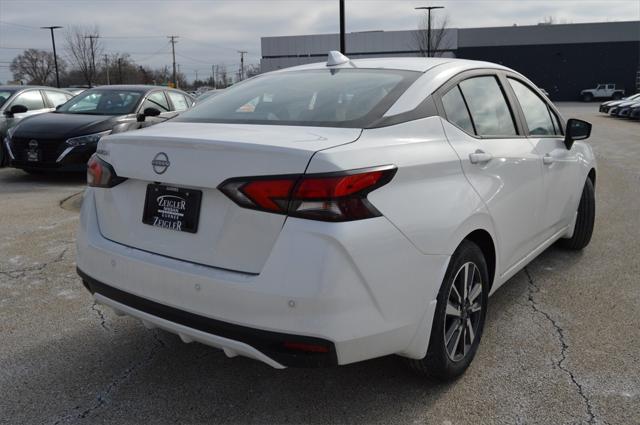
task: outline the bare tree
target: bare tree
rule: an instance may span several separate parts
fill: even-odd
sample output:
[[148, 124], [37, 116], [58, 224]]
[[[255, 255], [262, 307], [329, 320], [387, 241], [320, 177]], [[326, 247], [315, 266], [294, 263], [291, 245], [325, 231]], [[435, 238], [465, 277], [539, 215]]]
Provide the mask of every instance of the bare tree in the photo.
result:
[[66, 47], [70, 62], [80, 71], [87, 85], [92, 85], [96, 80], [97, 73], [95, 63], [102, 56], [103, 46], [99, 38], [99, 32], [97, 26], [91, 29], [84, 27], [71, 27], [66, 36]]
[[436, 57], [441, 56], [443, 50], [448, 48], [445, 37], [446, 36], [449, 20], [447, 15], [439, 17], [432, 17], [431, 22], [431, 34], [430, 41], [431, 47], [429, 50], [428, 21], [427, 16], [424, 16], [421, 21], [418, 29], [414, 34], [414, 42], [415, 48], [419, 51], [421, 56], [427, 56], [429, 51], [431, 52], [431, 56]]
[[[54, 57], [52, 53], [43, 50], [33, 49], [27, 49], [21, 54], [14, 58], [10, 65], [10, 69], [13, 74], [14, 79], [26, 79], [28, 83], [34, 84], [45, 85], [53, 83], [55, 72]], [[65, 67], [65, 63], [59, 59], [59, 68], [62, 73]]]
[[254, 76], [259, 75], [261, 72], [260, 65], [258, 64], [250, 64], [247, 68], [245, 72], [246, 74], [246, 78], [250, 78]]

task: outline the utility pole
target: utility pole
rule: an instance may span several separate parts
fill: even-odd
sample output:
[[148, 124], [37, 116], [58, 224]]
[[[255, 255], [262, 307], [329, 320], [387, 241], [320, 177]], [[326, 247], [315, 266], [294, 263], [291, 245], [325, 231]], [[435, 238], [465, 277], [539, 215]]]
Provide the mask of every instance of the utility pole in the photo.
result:
[[247, 54], [247, 51], [238, 51], [238, 54], [239, 52], [241, 56], [240, 61], [240, 78], [239, 78], [241, 81], [244, 80], [244, 55]]
[[341, 53], [346, 55], [345, 34], [345, 5], [344, 0], [339, 0], [339, 4], [340, 26], [340, 51]]
[[427, 20], [428, 22], [427, 27], [428, 25], [427, 34], [427, 57], [431, 57], [431, 10], [436, 9], [442, 9], [445, 7], [441, 6], [427, 6], [423, 7], [416, 7], [415, 10], [427, 10], [427, 16], [428, 14]]
[[169, 38], [172, 46], [172, 50], [173, 68], [173, 80], [174, 88], [178, 88], [177, 79], [176, 69], [175, 52], [175, 47], [176, 39], [180, 37], [178, 36], [172, 35], [167, 37]]
[[120, 58], [117, 59], [118, 73], [118, 80], [119, 84], [122, 84], [122, 59]]
[[55, 71], [56, 75], [56, 85], [59, 89], [60, 87], [59, 74], [57, 58], [57, 57], [54, 34], [54, 30], [57, 29], [64, 28], [61, 26], [50, 26], [46, 27], [41, 27], [41, 29], [48, 29], [50, 30], [52, 42], [54, 58]]
[[106, 75], [106, 84], [109, 85], [110, 85], [109, 66], [108, 55], [106, 54], [104, 54], [105, 67]]
[[195, 79], [194, 84], [198, 79], [198, 70], [195, 70]]
[[[88, 35], [90, 36], [85, 36], [85, 40], [87, 37], [90, 41], [91, 57], [92, 59], [91, 70], [90, 77], [91, 75], [90, 81], [93, 77], [95, 73], [96, 68], [95, 59], [94, 39], [96, 39], [101, 38], [97, 35]], [[91, 81], [89, 82], [91, 86]]]
[[214, 90], [216, 87], [215, 70], [215, 65], [212, 65], [211, 67], [211, 71], [213, 86]]

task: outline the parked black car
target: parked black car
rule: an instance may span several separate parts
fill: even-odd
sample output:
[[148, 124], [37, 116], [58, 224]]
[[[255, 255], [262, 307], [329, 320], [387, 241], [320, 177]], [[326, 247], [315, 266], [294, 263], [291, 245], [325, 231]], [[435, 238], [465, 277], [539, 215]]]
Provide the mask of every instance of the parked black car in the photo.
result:
[[15, 126], [23, 119], [29, 116], [53, 111], [58, 106], [69, 100], [74, 95], [67, 91], [50, 87], [38, 86], [14, 86], [0, 86], [0, 143], [0, 167], [8, 164], [8, 155], [3, 141], [9, 129]]
[[54, 112], [24, 119], [21, 123], [9, 131], [6, 143], [11, 160], [10, 165], [28, 172], [37, 172], [49, 170], [70, 171], [83, 171], [90, 156], [95, 152], [97, 143], [103, 135], [133, 130], [167, 120], [193, 105], [194, 100], [190, 95], [178, 90], [155, 86], [118, 85], [120, 86], [102, 86], [84, 91], [56, 109]]

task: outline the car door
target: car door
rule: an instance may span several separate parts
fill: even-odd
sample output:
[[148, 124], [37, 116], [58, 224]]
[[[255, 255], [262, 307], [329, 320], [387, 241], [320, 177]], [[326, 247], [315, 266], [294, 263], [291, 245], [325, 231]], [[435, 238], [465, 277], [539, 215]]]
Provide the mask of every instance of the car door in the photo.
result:
[[40, 90], [36, 89], [24, 91], [15, 96], [11, 103], [7, 106], [6, 110], [8, 110], [15, 105], [21, 105], [27, 107], [27, 112], [15, 114], [13, 118], [14, 124], [18, 121], [26, 117], [37, 114], [51, 111], [52, 110], [45, 101]]
[[577, 198], [580, 194], [578, 158], [576, 153], [566, 149], [564, 142], [563, 130], [555, 108], [536, 92], [528, 82], [515, 76], [507, 76], [508, 86], [512, 91], [517, 102], [516, 108], [521, 115], [525, 131], [535, 149], [542, 172], [545, 198], [544, 203], [545, 208], [541, 216], [542, 224], [543, 238], [546, 239], [563, 230], [572, 220], [576, 210]]
[[602, 97], [606, 97], [606, 85], [604, 84], [598, 84], [594, 92], [594, 97], [598, 97], [598, 98]]
[[538, 156], [529, 140], [522, 133], [521, 126], [510, 106], [501, 82], [496, 74], [489, 72], [472, 72], [463, 75], [457, 80], [438, 90], [439, 106], [446, 119], [443, 123], [447, 138], [459, 156], [466, 177], [485, 203], [493, 219], [496, 232], [501, 275], [506, 273], [538, 245], [540, 232], [538, 215], [542, 212], [542, 179]]
[[615, 91], [615, 84], [607, 84], [606, 89], [606, 91], [605, 96], [608, 97], [612, 96], [614, 91]]

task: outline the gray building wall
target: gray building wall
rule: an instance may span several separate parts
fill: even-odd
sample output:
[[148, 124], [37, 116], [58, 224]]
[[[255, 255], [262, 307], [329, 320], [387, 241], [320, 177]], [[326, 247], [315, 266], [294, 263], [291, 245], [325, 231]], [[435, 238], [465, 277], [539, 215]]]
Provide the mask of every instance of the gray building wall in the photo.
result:
[[[339, 50], [339, 34], [322, 34], [318, 35], [285, 36], [277, 37], [262, 37], [261, 42], [261, 70], [264, 72], [302, 64], [323, 61], [330, 50]], [[345, 34], [345, 39], [348, 55], [359, 58], [368, 57], [389, 57], [416, 56], [420, 55], [416, 38], [416, 31], [372, 31]], [[458, 45], [458, 29], [447, 29], [443, 37], [442, 46], [443, 53], [454, 51]]]
[[[566, 100], [578, 98], [579, 88], [587, 88], [600, 82], [613, 82], [623, 87], [630, 93], [640, 89], [636, 84], [640, 70], [640, 21], [619, 22], [499, 27], [459, 29], [447, 29], [440, 55], [497, 62], [516, 69], [550, 92], [555, 100]], [[339, 50], [339, 34], [322, 34], [279, 37], [263, 37], [261, 67], [263, 72], [309, 63], [325, 61], [328, 50]], [[347, 55], [354, 58], [371, 57], [420, 56], [415, 30], [401, 31], [373, 31], [346, 34]]]

